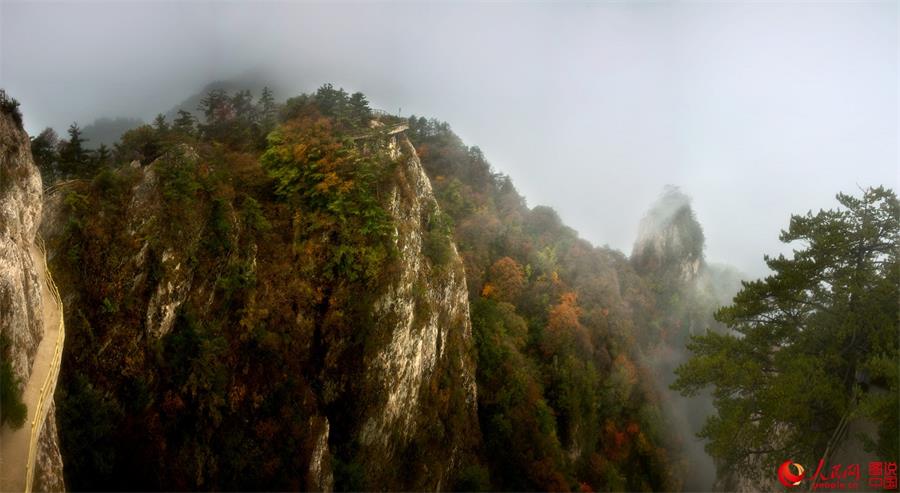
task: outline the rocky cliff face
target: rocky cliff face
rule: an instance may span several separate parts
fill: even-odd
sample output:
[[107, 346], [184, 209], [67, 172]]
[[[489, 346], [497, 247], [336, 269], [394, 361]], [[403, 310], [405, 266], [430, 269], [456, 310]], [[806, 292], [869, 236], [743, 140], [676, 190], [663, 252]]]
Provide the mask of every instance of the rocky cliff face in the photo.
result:
[[667, 187], [660, 198], [652, 206], [640, 223], [638, 237], [633, 248], [631, 262], [637, 272], [649, 281], [660, 316], [658, 322], [664, 329], [653, 341], [648, 361], [655, 371], [660, 393], [664, 396], [667, 414], [679, 436], [683, 454], [691, 463], [691, 474], [685, 478], [685, 491], [706, 491], [713, 487], [716, 476], [716, 466], [704, 450], [704, 442], [697, 440], [695, 436], [702, 428], [704, 421], [713, 411], [711, 400], [707, 395], [684, 397], [669, 388], [675, 377], [674, 370], [689, 359], [690, 354], [685, 345], [690, 335], [718, 327], [712, 315], [720, 301], [715, 296], [730, 298], [731, 293], [719, 288], [720, 268], [711, 269], [704, 259], [704, 238], [701, 226], [695, 217], [690, 204], [690, 198], [674, 187]]
[[[181, 144], [147, 166], [137, 163], [87, 182], [71, 182], [48, 198], [44, 233], [60, 275], [67, 315], [80, 319], [70, 330], [82, 334], [67, 363], [92, 383], [86, 391], [79, 376], [68, 374], [65, 419], [82, 419], [74, 395], [104, 392], [103, 405], [113, 409], [110, 435], [119, 441], [100, 452], [114, 457], [106, 484], [124, 488], [128, 483], [171, 488], [255, 488], [329, 490], [335, 488], [412, 490], [449, 488], [463, 456], [478, 438], [473, 351], [466, 281], [460, 257], [450, 241], [448, 259], [438, 265], [426, 253], [428, 230], [439, 210], [428, 179], [409, 141], [401, 135], [387, 138], [393, 167], [381, 201], [394, 229], [390, 236], [395, 258], [366, 290], [340, 279], [316, 282], [312, 249], [291, 244], [306, 217], [253, 188], [257, 164], [240, 179], [228, 180], [227, 192], [210, 200], [207, 177], [217, 174], [206, 150]], [[239, 469], [259, 457], [270, 457], [265, 468]], [[64, 439], [64, 454], [78, 455], [78, 445]], [[133, 478], [123, 475], [131, 461], [141, 461]], [[262, 219], [249, 219], [251, 207], [261, 207]], [[185, 432], [196, 428], [197, 436], [185, 444]], [[96, 469], [96, 463], [79, 463], [78, 470]], [[136, 447], [141, 458], [121, 458]], [[175, 198], [185, 188], [190, 200]], [[80, 486], [99, 478], [78, 478]], [[261, 220], [271, 226], [252, 226]]]
[[31, 156], [28, 138], [21, 126], [8, 114], [0, 114], [0, 193], [0, 275], [0, 307], [4, 316], [0, 318], [0, 328], [10, 339], [12, 344], [11, 361], [16, 374], [26, 381], [30, 375], [32, 362], [43, 333], [39, 276], [30, 254], [40, 224], [42, 208], [42, 191], [41, 178]]
[[[429, 181], [414, 149], [404, 135], [393, 140], [392, 145], [400, 147], [396, 184], [391, 190], [388, 209], [395, 223], [394, 242], [399, 253], [398, 273], [380, 296], [374, 307], [377, 324], [390, 338], [388, 344], [372, 355], [366, 378], [373, 392], [384, 391], [383, 400], [365, 416], [360, 439], [369, 459], [390, 458], [389, 462], [401, 466], [391, 473], [399, 476], [386, 479], [378, 470], [374, 484], [388, 484], [408, 474], [418, 476], [409, 486], [415, 489], [439, 489], [448, 486], [448, 478], [457, 465], [471, 430], [476, 429], [476, 394], [473, 347], [465, 273], [455, 245], [449, 241], [450, 259], [442, 267], [435, 266], [425, 253], [425, 239], [430, 220], [440, 212]], [[418, 453], [432, 454], [422, 467], [407, 469], [401, 454], [414, 445]], [[455, 424], [447, 420], [454, 408], [461, 416]]]
[[684, 283], [690, 282], [696, 279], [704, 266], [703, 250], [704, 244], [703, 232], [692, 211], [689, 198], [675, 187], [667, 187], [660, 199], [654, 204], [640, 223], [638, 236], [633, 248], [631, 259], [634, 266], [642, 275], [649, 273]]
[[[44, 301], [41, 294], [41, 274], [32, 256], [42, 213], [42, 184], [40, 175], [32, 159], [29, 139], [19, 120], [12, 113], [4, 111], [0, 113], [0, 333], [10, 341], [9, 357], [14, 374], [19, 378], [23, 386], [28, 382], [37, 350], [44, 334], [42, 314]], [[45, 491], [64, 491], [63, 477], [54, 410], [52, 406], [39, 440], [39, 448], [36, 461], [35, 489]], [[3, 433], [10, 432], [5, 427]]]

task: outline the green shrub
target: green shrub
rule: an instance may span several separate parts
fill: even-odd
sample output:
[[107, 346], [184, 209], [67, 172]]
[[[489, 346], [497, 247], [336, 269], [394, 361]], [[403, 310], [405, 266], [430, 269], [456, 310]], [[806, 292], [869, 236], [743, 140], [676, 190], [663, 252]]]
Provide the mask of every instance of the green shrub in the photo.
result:
[[18, 125], [22, 126], [22, 115], [19, 108], [20, 104], [17, 100], [11, 97], [2, 89], [0, 89], [0, 111], [4, 114], [9, 114]]
[[447, 265], [452, 257], [452, 250], [450, 240], [448, 236], [442, 233], [435, 231], [427, 231], [423, 239], [423, 253], [431, 262], [434, 267], [441, 267]]
[[431, 261], [432, 265], [439, 268], [447, 265], [450, 261], [453, 253], [450, 235], [451, 235], [451, 222], [450, 218], [438, 210], [436, 205], [432, 205], [425, 227], [426, 231], [423, 240], [422, 246], [424, 255]]
[[471, 465], [462, 469], [459, 474], [453, 490], [458, 491], [464, 491], [479, 492], [491, 490], [491, 486], [489, 474], [487, 468], [479, 465]]
[[11, 342], [4, 333], [0, 338], [0, 355], [2, 355], [2, 363], [0, 363], [0, 424], [9, 423], [12, 428], [17, 429], [22, 427], [27, 417], [27, 407], [22, 400], [22, 391], [19, 386], [21, 381], [16, 376], [13, 371], [10, 360], [10, 348]]

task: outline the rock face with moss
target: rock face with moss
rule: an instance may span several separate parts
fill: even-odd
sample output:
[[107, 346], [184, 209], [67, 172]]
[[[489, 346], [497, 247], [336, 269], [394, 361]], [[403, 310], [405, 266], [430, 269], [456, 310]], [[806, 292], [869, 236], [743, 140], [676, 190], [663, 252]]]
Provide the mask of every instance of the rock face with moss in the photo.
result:
[[39, 275], [30, 254], [41, 219], [42, 203], [42, 188], [40, 175], [32, 160], [28, 138], [21, 126], [6, 112], [0, 115], [0, 184], [0, 275], [0, 305], [4, 315], [0, 320], [0, 328], [11, 343], [10, 361], [16, 374], [26, 381], [30, 375], [31, 364], [43, 334]]
[[[29, 140], [16, 109], [4, 107], [0, 114], [0, 336], [4, 341], [4, 354], [0, 355], [0, 361], [12, 375], [18, 388], [22, 390], [29, 378], [36, 353], [44, 334], [42, 315], [41, 274], [32, 257], [42, 213], [42, 184], [40, 174], [32, 159]], [[46, 424], [39, 438], [36, 463], [35, 484], [39, 490], [60, 491], [64, 489], [61, 458], [52, 403]], [[4, 426], [3, 434], [9, 432], [8, 426]]]
[[[472, 340], [466, 280], [461, 260], [447, 231], [440, 231], [441, 214], [429, 182], [413, 146], [401, 135], [399, 145], [401, 149], [395, 184], [389, 193], [388, 208], [394, 223], [393, 242], [397, 250], [397, 273], [375, 303], [375, 322], [391, 340], [374, 354], [367, 375], [373, 390], [384, 389], [381, 402], [365, 418], [360, 440], [373, 463], [379, 458], [390, 458], [392, 477], [381, 477], [384, 471], [377, 471], [376, 484], [398, 484], [407, 474], [417, 477], [408, 486], [414, 489], [440, 489], [447, 486], [450, 476], [458, 464], [471, 429], [476, 428], [476, 396]], [[413, 452], [427, 456], [419, 468], [405, 469], [411, 465], [404, 457]]]

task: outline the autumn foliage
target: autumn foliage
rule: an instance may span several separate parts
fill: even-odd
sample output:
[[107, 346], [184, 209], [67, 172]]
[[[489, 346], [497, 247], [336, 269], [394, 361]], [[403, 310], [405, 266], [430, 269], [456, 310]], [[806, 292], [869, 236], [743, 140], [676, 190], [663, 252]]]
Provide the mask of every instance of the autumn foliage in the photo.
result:
[[563, 224], [554, 210], [543, 206], [529, 209], [508, 178], [493, 172], [479, 149], [465, 146], [445, 123], [411, 117], [409, 134], [432, 181], [441, 208], [453, 218], [455, 241], [463, 258], [472, 301], [472, 320], [478, 356], [479, 416], [492, 489], [561, 491], [660, 490], [677, 486], [672, 465], [663, 446], [667, 439], [652, 386], [640, 384], [641, 339], [650, 331], [655, 316], [653, 294], [621, 253], [589, 245]]

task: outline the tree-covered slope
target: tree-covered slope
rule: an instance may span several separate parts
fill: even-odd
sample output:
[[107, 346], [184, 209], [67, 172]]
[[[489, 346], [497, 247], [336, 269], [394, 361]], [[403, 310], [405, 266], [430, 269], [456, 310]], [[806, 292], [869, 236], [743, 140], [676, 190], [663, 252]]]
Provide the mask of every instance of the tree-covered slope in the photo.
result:
[[538, 489], [655, 490], [679, 488], [676, 470], [679, 455], [661, 408], [653, 377], [645, 363], [644, 350], [654, 346], [661, 334], [653, 293], [620, 252], [592, 246], [563, 224], [557, 214], [547, 207], [528, 208], [508, 177], [494, 173], [478, 148], [465, 146], [445, 123], [410, 117], [410, 136], [435, 187], [437, 199], [452, 221], [453, 234], [465, 263], [472, 306], [472, 319], [478, 353], [479, 418], [484, 439], [483, 452], [492, 489]]
[[[365, 126], [370, 118], [363, 99], [355, 119], [342, 119], [321, 109], [330, 100], [345, 101], [339, 92], [323, 89], [317, 95], [292, 101], [281, 124], [266, 136], [264, 107], [242, 110], [238, 99], [212, 94], [210, 117], [203, 125], [142, 127], [126, 134], [116, 150], [116, 166], [104, 167], [91, 177], [62, 183], [48, 205], [53, 218], [43, 225], [66, 302], [71, 345], [66, 350], [60, 394], [60, 423], [69, 485], [74, 489], [447, 489], [477, 443], [474, 360], [463, 267], [445, 230], [438, 228], [440, 213], [418, 159], [403, 135], [392, 137]], [[446, 247], [440, 257], [428, 255], [424, 237]]]
[[679, 489], [682, 457], [647, 357], [668, 331], [654, 290], [622, 252], [591, 246], [547, 207], [528, 208], [509, 178], [495, 174], [478, 149], [465, 146], [443, 122], [373, 116], [362, 94], [349, 95], [326, 84], [314, 94], [298, 96], [280, 104], [242, 92], [211, 91], [203, 100], [201, 122], [186, 114], [129, 131], [104, 159], [82, 147], [76, 134], [36, 156], [45, 173], [62, 179], [48, 204], [53, 219], [43, 224], [65, 299], [72, 344], [66, 351], [60, 392], [60, 434], [72, 489], [337, 489], [650, 490]]

